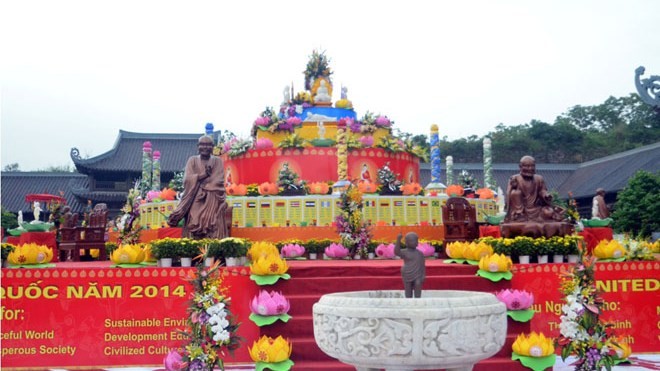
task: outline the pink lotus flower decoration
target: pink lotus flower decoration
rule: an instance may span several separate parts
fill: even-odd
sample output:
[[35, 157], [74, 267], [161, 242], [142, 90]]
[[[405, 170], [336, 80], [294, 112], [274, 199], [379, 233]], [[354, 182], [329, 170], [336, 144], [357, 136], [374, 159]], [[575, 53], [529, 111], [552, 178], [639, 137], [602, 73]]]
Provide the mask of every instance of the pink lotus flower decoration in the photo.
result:
[[272, 316], [284, 314], [288, 312], [290, 308], [289, 300], [284, 297], [280, 292], [273, 291], [269, 293], [262, 289], [251, 301], [250, 306], [252, 312], [264, 316]]
[[255, 119], [254, 124], [258, 126], [268, 126], [270, 123], [270, 119], [266, 117], [257, 117], [259, 118]]
[[359, 138], [359, 142], [365, 147], [369, 147], [373, 146], [374, 142], [374, 140], [373, 136], [363, 136]]
[[231, 149], [231, 146], [235, 143], [239, 141], [235, 138], [233, 138], [228, 141], [229, 142], [224, 143], [223, 147], [223, 151], [226, 153], [227, 152]]
[[152, 191], [147, 192], [146, 198], [147, 202], [150, 202], [160, 197], [161, 192], [156, 190], [152, 190]]
[[385, 116], [381, 116], [383, 115], [379, 116], [375, 119], [375, 124], [378, 126], [382, 127], [386, 127], [390, 125], [390, 120]]
[[166, 356], [163, 361], [166, 371], [177, 371], [186, 370], [188, 366], [188, 363], [182, 361], [182, 355], [180, 350], [172, 349]]
[[332, 243], [332, 244], [327, 247], [326, 246], [325, 253], [326, 255], [331, 258], [340, 259], [347, 257], [350, 251], [341, 244], [337, 243]]
[[495, 293], [498, 300], [505, 304], [508, 310], [524, 310], [528, 309], [533, 305], [534, 301], [533, 294], [523, 290], [515, 290], [507, 289]]
[[284, 258], [294, 258], [299, 257], [305, 254], [305, 249], [304, 247], [297, 244], [288, 244], [283, 246], [281, 252]]
[[418, 250], [422, 252], [425, 257], [429, 257], [434, 256], [435, 250], [433, 246], [428, 243], [424, 242], [418, 244], [417, 249]]
[[295, 126], [299, 125], [302, 122], [300, 118], [293, 116], [295, 117], [291, 117], [287, 118], [286, 122], [290, 125]]
[[273, 148], [273, 141], [267, 138], [258, 138], [255, 144], [255, 149], [260, 150], [269, 149]]
[[379, 257], [383, 258], [392, 259], [395, 257], [394, 250], [394, 244], [390, 243], [392, 244], [379, 244], [375, 250], [376, 255]]

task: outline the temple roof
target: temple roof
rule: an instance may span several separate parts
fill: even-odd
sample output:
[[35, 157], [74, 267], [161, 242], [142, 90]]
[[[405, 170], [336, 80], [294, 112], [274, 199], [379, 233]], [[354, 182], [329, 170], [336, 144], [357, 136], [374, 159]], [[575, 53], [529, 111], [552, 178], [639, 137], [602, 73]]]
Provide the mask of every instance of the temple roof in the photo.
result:
[[2, 186], [1, 199], [1, 203], [4, 208], [15, 213], [22, 209], [24, 216], [31, 212], [31, 205], [25, 201], [26, 194], [35, 194], [46, 193], [55, 195], [59, 195], [60, 191], [64, 191], [64, 197], [71, 208], [73, 212], [83, 212], [85, 204], [78, 202], [72, 191], [77, 188], [88, 188], [88, 177], [78, 173], [59, 173], [37, 172], [2, 172], [1, 179]]
[[109, 151], [94, 157], [86, 159], [81, 158], [77, 148], [71, 148], [71, 158], [80, 173], [88, 174], [96, 172], [131, 172], [139, 176], [142, 170], [142, 149], [144, 141], [151, 141], [153, 151], [161, 151], [161, 173], [183, 171], [188, 157], [197, 154], [197, 141], [202, 134], [197, 133], [191, 134], [171, 133], [137, 133], [120, 130], [114, 145]]
[[580, 164], [570, 177], [557, 188], [562, 195], [572, 192], [575, 198], [590, 197], [594, 196], [596, 188], [603, 188], [608, 193], [617, 193], [627, 185], [629, 180], [636, 172], [643, 170], [652, 173], [660, 172], [660, 142], [601, 158]]

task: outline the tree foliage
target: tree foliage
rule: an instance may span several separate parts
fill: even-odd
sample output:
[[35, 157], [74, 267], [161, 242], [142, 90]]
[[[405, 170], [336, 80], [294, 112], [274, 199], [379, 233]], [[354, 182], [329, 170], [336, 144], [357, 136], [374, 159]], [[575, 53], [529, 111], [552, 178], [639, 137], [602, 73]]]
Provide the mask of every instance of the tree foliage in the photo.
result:
[[[557, 117], [552, 124], [537, 120], [531, 120], [528, 124], [516, 125], [506, 125], [501, 123], [485, 136], [492, 138], [493, 163], [517, 163], [523, 155], [533, 155], [540, 163], [579, 163], [621, 152], [660, 141], [660, 110], [644, 104], [636, 93], [625, 97], [611, 97], [601, 104], [592, 106], [575, 106], [570, 108], [563, 114]], [[453, 156], [455, 163], [481, 163], [483, 158], [483, 137], [471, 136], [449, 142], [445, 137], [440, 142], [441, 154]]]
[[660, 173], [653, 174], [645, 171], [638, 171], [629, 181], [627, 186], [618, 194], [617, 199], [612, 217], [614, 220], [614, 227], [617, 231], [629, 233], [634, 236], [649, 237], [653, 231], [660, 231], [660, 191]]
[[1, 228], [5, 230], [10, 229], [12, 229], [18, 227], [18, 223], [16, 214], [12, 213], [3, 207], [1, 209]]
[[12, 163], [3, 167], [2, 171], [9, 172], [16, 172], [20, 171], [20, 167], [18, 163]]

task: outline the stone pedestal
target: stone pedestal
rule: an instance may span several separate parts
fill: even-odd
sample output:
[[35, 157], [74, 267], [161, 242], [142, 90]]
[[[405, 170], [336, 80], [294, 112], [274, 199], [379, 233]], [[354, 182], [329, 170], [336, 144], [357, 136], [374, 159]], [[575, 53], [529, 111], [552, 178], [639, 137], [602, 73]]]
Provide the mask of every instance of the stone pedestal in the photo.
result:
[[411, 370], [430, 369], [471, 370], [474, 364], [497, 353], [505, 342], [507, 325], [505, 305], [490, 293], [463, 291], [427, 290], [417, 299], [405, 298], [403, 291], [364, 291], [326, 294], [313, 306], [314, 334], [316, 343], [323, 352], [345, 363], [353, 365], [359, 370]]

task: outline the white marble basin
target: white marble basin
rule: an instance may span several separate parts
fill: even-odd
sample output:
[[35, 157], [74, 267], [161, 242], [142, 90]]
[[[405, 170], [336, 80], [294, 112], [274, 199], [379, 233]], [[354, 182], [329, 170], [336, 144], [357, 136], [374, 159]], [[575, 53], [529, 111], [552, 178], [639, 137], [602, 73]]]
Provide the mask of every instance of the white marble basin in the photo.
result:
[[482, 292], [439, 290], [424, 290], [420, 299], [405, 298], [403, 291], [361, 291], [326, 294], [313, 306], [314, 334], [316, 343], [323, 352], [345, 363], [356, 366], [357, 370], [385, 369], [390, 370], [409, 370], [432, 369], [471, 370], [474, 364], [497, 353], [504, 344], [507, 331], [506, 308], [494, 295]]

